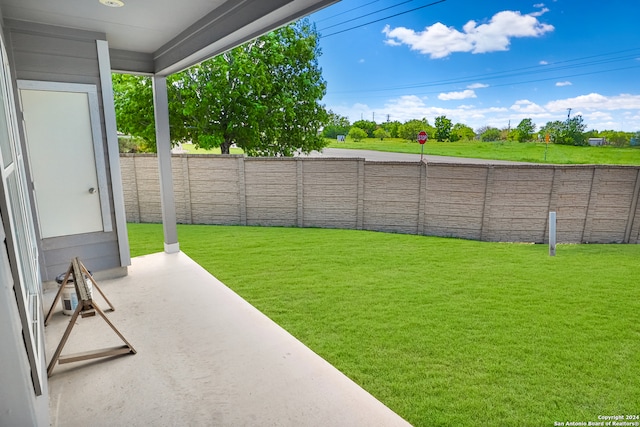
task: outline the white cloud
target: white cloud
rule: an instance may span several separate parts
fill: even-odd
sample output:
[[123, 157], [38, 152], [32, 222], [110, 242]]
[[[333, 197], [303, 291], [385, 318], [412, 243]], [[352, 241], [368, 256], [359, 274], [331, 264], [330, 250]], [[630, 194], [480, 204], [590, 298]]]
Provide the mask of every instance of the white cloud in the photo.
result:
[[534, 4], [533, 7], [536, 8], [542, 8], [546, 5], [543, 3], [536, 3], [538, 4]]
[[585, 120], [592, 121], [612, 121], [613, 117], [610, 113], [597, 111], [599, 112], [587, 113], [584, 116]]
[[615, 96], [606, 96], [596, 93], [590, 93], [592, 94], [582, 95], [576, 97], [548, 102], [544, 107], [551, 112], [556, 112], [564, 110], [568, 108], [592, 111], [600, 110], [601, 111], [626, 110], [640, 110], [640, 95], [622, 94]]
[[[387, 39], [386, 41], [385, 39], [385, 44], [392, 46], [400, 46], [403, 44], [399, 41], [398, 41], [391, 39]], [[386, 29], [388, 26], [385, 27], [385, 28]]]
[[516, 111], [520, 113], [543, 113], [547, 111], [544, 108], [528, 100], [517, 100], [510, 108], [511, 110]]
[[[549, 9], [547, 8], [542, 8], [540, 11], [531, 13], [530, 16], [532, 16], [537, 17], [542, 15], [549, 11]], [[542, 5], [543, 6], [538, 6], [540, 7], [544, 6]]]
[[560, 87], [569, 86], [573, 84], [569, 81], [560, 81], [562, 82], [557, 82], [556, 81], [555, 86]]
[[477, 83], [473, 83], [475, 84], [468, 85], [467, 88], [470, 89], [475, 89], [486, 88], [490, 86], [487, 84]]
[[360, 63], [365, 63], [365, 59], [361, 59], [357, 62]]
[[387, 37], [386, 44], [393, 46], [404, 44], [408, 45], [410, 49], [418, 51], [423, 54], [428, 54], [432, 58], [444, 58], [455, 52], [483, 53], [508, 50], [512, 38], [533, 37], [539, 37], [555, 29], [552, 25], [541, 23], [536, 17], [546, 12], [546, 8], [541, 11], [523, 15], [518, 11], [502, 11], [495, 14], [488, 23], [478, 25], [475, 21], [471, 20], [466, 23], [461, 31], [438, 22], [419, 32], [403, 27], [392, 28], [387, 24], [382, 31]]
[[541, 65], [547, 65], [549, 64], [548, 61], [542, 60], [538, 63]]
[[417, 50], [424, 54], [430, 54], [431, 58], [442, 58], [447, 56], [454, 52], [468, 52], [473, 50], [473, 44], [465, 35], [452, 28], [447, 27], [441, 23], [437, 23], [427, 28], [423, 32], [417, 33], [413, 30], [402, 27], [392, 29], [387, 24], [383, 31], [387, 37], [385, 43], [394, 46], [398, 46], [402, 44], [407, 44], [413, 50]]
[[473, 90], [468, 89], [463, 91], [455, 92], [442, 93], [438, 95], [438, 99], [443, 100], [458, 100], [472, 98], [476, 98], [477, 96]]
[[409, 110], [413, 110], [417, 108], [422, 108], [426, 105], [425, 102], [426, 98], [421, 98], [415, 95], [405, 95], [390, 101], [394, 104], [400, 107], [405, 108]]

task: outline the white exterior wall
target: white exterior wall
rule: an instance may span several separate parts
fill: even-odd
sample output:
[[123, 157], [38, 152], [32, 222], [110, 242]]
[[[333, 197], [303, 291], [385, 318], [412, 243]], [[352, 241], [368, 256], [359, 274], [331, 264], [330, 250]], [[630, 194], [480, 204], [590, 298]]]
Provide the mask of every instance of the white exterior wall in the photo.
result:
[[[105, 39], [104, 34], [18, 21], [7, 20], [5, 25], [8, 38], [7, 46], [15, 80], [89, 84], [97, 87], [100, 121], [102, 157], [107, 177], [107, 192], [108, 204], [111, 208], [111, 222], [116, 225], [112, 231], [40, 239], [39, 244], [41, 267], [44, 280], [52, 280], [59, 274], [65, 271], [72, 257], [79, 256], [88, 269], [94, 272], [108, 270], [120, 276], [127, 273], [122, 261], [128, 259], [128, 252], [124, 257], [120, 255], [119, 239], [116, 214], [118, 208], [115, 204], [112, 188], [111, 169], [102, 96], [102, 83], [100, 76], [99, 52], [96, 41]], [[71, 159], [68, 164], [57, 167], [73, 167]], [[26, 138], [21, 134], [22, 142]], [[118, 174], [120, 166], [116, 165]], [[24, 145], [22, 151], [27, 152]]]
[[[0, 426], [49, 426], [49, 398], [46, 377], [42, 383], [39, 378], [35, 378], [39, 385], [37, 392], [33, 377], [33, 372], [27, 349], [28, 333], [25, 329], [25, 312], [20, 310], [18, 302], [21, 298], [20, 284], [13, 279], [20, 276], [11, 243], [17, 240], [17, 236], [13, 235], [9, 223], [11, 216], [8, 211], [14, 209], [12, 201], [5, 197], [4, 178], [0, 182], [0, 356]], [[0, 101], [4, 103], [3, 110], [10, 110], [16, 102], [8, 96]], [[47, 371], [43, 353], [35, 362], [40, 371]], [[27, 236], [31, 235], [26, 225], [18, 233]], [[36, 328], [41, 332], [44, 328], [41, 317]], [[11, 126], [19, 127], [14, 115]], [[2, 69], [3, 74], [7, 71], [15, 77], [13, 70]], [[0, 164], [6, 164], [0, 154]], [[17, 260], [26, 264], [30, 260]], [[35, 339], [41, 343], [41, 335]], [[7, 49], [3, 37], [2, 44]]]

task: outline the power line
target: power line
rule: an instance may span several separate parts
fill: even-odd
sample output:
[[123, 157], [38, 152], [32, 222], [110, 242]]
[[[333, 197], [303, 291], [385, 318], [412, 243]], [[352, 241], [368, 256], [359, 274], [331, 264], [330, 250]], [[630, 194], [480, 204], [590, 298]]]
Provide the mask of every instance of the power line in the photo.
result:
[[400, 3], [372, 12], [339, 23], [331, 25], [320, 30], [318, 31], [324, 31], [328, 29], [358, 20], [366, 17], [372, 15], [379, 13], [383, 11], [391, 9], [413, 1], [415, 0], [407, 0]]
[[[490, 87], [500, 87], [509, 86], [553, 80], [582, 76], [598, 74], [611, 72], [632, 69], [640, 68], [640, 65], [635, 65], [633, 66], [616, 68], [614, 69], [603, 70], [581, 73], [567, 75], [557, 76], [546, 78], [537, 79], [522, 81], [505, 83], [493, 85]], [[442, 91], [435, 91], [433, 92], [423, 92], [416, 94], [416, 96], [434, 94], [441, 92]], [[376, 96], [368, 96], [367, 99], [378, 97], [387, 97], [387, 95], [380, 95]], [[374, 90], [363, 90], [357, 92], [364, 92], [369, 93]], [[345, 93], [343, 92], [335, 92], [338, 93]], [[402, 90], [401, 88], [396, 90]]]
[[376, 23], [381, 21], [399, 16], [418, 10], [433, 6], [437, 4], [445, 2], [447, 0], [440, 0], [433, 2], [423, 6], [419, 7], [403, 12], [392, 15], [372, 21], [359, 25], [342, 30], [331, 33], [327, 35], [321, 35], [322, 38], [324, 38], [339, 34], [371, 24]]
[[[467, 83], [478, 81], [482, 81], [500, 79], [523, 76], [533, 74], [554, 72], [583, 67], [608, 64], [636, 58], [638, 53], [609, 58], [590, 61], [585, 60], [604, 57], [622, 53], [633, 52], [637, 52], [640, 48], [635, 48], [623, 50], [560, 61], [549, 64], [525, 67], [509, 70], [478, 74], [460, 78], [440, 80], [392, 87], [373, 89], [366, 89], [367, 92], [377, 92], [419, 88]], [[585, 74], [577, 74], [568, 76], [553, 77], [550, 79], [563, 78], [582, 75]], [[358, 91], [350, 90], [352, 91], [341, 91], [333, 93], [353, 93]]]
[[355, 10], [363, 8], [379, 1], [381, 0], [375, 0], [368, 3], [353, 8], [336, 14], [319, 20], [314, 21], [317, 23], [322, 22], [346, 14]]

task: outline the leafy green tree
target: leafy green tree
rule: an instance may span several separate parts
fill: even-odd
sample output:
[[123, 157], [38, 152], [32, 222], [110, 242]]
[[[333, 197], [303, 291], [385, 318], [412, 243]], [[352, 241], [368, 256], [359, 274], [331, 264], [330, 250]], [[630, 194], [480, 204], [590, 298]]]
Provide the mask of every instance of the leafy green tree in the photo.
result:
[[330, 110], [329, 109], [327, 123], [323, 130], [323, 137], [335, 139], [339, 135], [347, 135], [351, 126], [348, 118], [340, 115]]
[[[600, 135], [600, 132], [597, 130], [593, 129], [585, 132], [585, 136], [588, 140], [588, 138], [593, 138], [604, 137], [604, 135]], [[605, 132], [607, 131], [602, 131]]]
[[489, 142], [498, 141], [500, 138], [501, 131], [498, 129], [494, 127], [487, 127], [483, 129], [482, 128], [478, 130], [483, 132], [480, 133], [480, 140], [484, 142]]
[[244, 150], [248, 155], [291, 156], [298, 150], [305, 152], [322, 149], [327, 143], [317, 132], [326, 121], [326, 112], [319, 102], [326, 92], [326, 83], [323, 79], [317, 61], [320, 51], [318, 44], [319, 37], [315, 28], [306, 19], [270, 33], [185, 71], [184, 87], [192, 97], [185, 97], [184, 104], [185, 120], [187, 127], [194, 130], [193, 141], [204, 148], [220, 147], [223, 154], [228, 154], [230, 145], [235, 144]]
[[507, 127], [500, 129], [500, 136], [499, 140], [506, 141], [508, 141], [513, 140], [514, 130], [508, 127]]
[[551, 121], [553, 122], [548, 122], [540, 128], [539, 133], [546, 141], [546, 136], [549, 135], [550, 142], [556, 143], [556, 140], [562, 132], [565, 126], [562, 121]]
[[[205, 149], [220, 147], [223, 154], [228, 154], [231, 145], [235, 144], [249, 155], [290, 156], [299, 150], [305, 152], [322, 149], [327, 143], [317, 131], [327, 122], [327, 112], [319, 102], [326, 92], [326, 85], [317, 62], [320, 51], [318, 43], [319, 37], [315, 27], [304, 19], [263, 36], [172, 76], [167, 78], [172, 141], [188, 140]], [[118, 121], [119, 130], [155, 143], [152, 132], [123, 125]], [[152, 106], [150, 101], [148, 110], [129, 105], [128, 110], [134, 112], [138, 109], [145, 117], [140, 123], [148, 127], [148, 123], [153, 123], [153, 115], [148, 113]], [[116, 100], [116, 106], [128, 103], [131, 96], [126, 96], [120, 101]], [[148, 85], [140, 88], [148, 91]]]
[[149, 151], [148, 147], [146, 143], [142, 138], [134, 137], [128, 135], [118, 136], [119, 153], [129, 153], [144, 152]]
[[512, 141], [513, 139], [513, 135], [514, 131], [509, 127], [504, 128], [500, 129], [500, 138], [497, 139], [500, 141]]
[[577, 115], [572, 118], [566, 122], [566, 139], [570, 141], [574, 145], [588, 145], [587, 139], [584, 134], [586, 127], [584, 123], [581, 115]]
[[425, 131], [429, 135], [433, 136], [433, 129], [425, 118], [421, 120], [414, 119], [406, 122], [399, 127], [398, 132], [398, 137], [410, 141], [417, 142], [417, 137], [420, 131]]
[[384, 128], [380, 127], [374, 131], [374, 136], [375, 138], [379, 138], [380, 140], [384, 140], [384, 138], [388, 138], [390, 135]]
[[372, 138], [374, 137], [374, 133], [375, 131], [378, 127], [377, 123], [373, 121], [363, 120], [359, 120], [354, 122], [352, 126], [358, 127], [366, 132], [368, 137]]
[[[152, 82], [150, 77], [121, 74], [113, 73], [112, 77], [117, 125], [120, 132], [133, 137], [137, 141], [136, 148], [141, 151], [156, 151], [155, 119], [154, 119]], [[171, 140], [175, 142], [182, 141], [188, 136], [182, 122], [181, 106], [173, 103], [169, 105], [170, 111], [170, 126]], [[127, 152], [131, 149], [123, 147]]]
[[392, 138], [398, 138], [399, 136], [399, 129], [402, 124], [398, 121], [397, 120], [395, 121], [391, 121], [382, 123], [380, 126], [390, 134], [388, 135]]
[[577, 115], [572, 118], [565, 121], [559, 121], [549, 122], [541, 128], [540, 133], [543, 135], [550, 134], [550, 139], [553, 143], [567, 145], [587, 145], [587, 138], [585, 133], [586, 126], [581, 115]]
[[472, 128], [468, 126], [461, 123], [456, 123], [452, 128], [450, 138], [451, 142], [460, 141], [472, 141], [475, 137], [475, 133]]
[[486, 130], [491, 129], [491, 126], [486, 125], [478, 128], [475, 132], [478, 138], [483, 134]]
[[520, 142], [531, 141], [536, 130], [536, 126], [529, 117], [524, 119], [522, 119], [515, 130], [515, 139]]
[[628, 145], [633, 134], [620, 131], [608, 130], [600, 132], [594, 137], [602, 137], [606, 138], [607, 142], [617, 147], [622, 147]]
[[354, 125], [350, 130], [348, 134], [349, 137], [355, 141], [358, 142], [367, 137], [367, 135], [366, 131]]
[[446, 116], [440, 116], [435, 118], [435, 136], [436, 140], [440, 141], [444, 141], [449, 140], [452, 128], [452, 123], [450, 119], [446, 118]]

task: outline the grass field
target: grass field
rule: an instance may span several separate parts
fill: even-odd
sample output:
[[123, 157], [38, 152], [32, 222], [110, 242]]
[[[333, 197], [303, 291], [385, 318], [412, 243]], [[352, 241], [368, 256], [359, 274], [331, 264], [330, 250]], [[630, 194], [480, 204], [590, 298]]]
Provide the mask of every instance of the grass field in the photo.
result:
[[[425, 154], [446, 156], [516, 161], [539, 163], [562, 164], [604, 164], [627, 165], [640, 165], [640, 147], [634, 148], [630, 147], [620, 148], [611, 146], [595, 147], [580, 147], [550, 144], [538, 143], [521, 143], [512, 141], [500, 142], [446, 142], [428, 141], [423, 149]], [[362, 149], [380, 151], [396, 152], [420, 154], [420, 144], [399, 139], [386, 139], [382, 141], [378, 139], [370, 138], [359, 142], [355, 142], [349, 139], [345, 142], [339, 143], [332, 139], [329, 148]]]
[[[507, 244], [347, 230], [205, 226], [181, 225], [178, 229], [181, 250], [415, 426], [553, 426], [554, 422], [597, 421], [598, 415], [637, 414], [640, 407], [640, 301], [637, 280], [640, 275], [640, 245], [558, 245], [557, 256], [551, 258], [545, 245]], [[132, 256], [162, 251], [162, 225], [129, 224]]]
[[[424, 154], [447, 156], [517, 161], [524, 162], [558, 164], [601, 164], [624, 165], [640, 165], [640, 147], [634, 148], [629, 147], [619, 148], [610, 146], [598, 147], [579, 147], [538, 143], [520, 143], [511, 141], [503, 142], [444, 142], [428, 141], [425, 145]], [[359, 142], [349, 141], [339, 143], [333, 140], [328, 140], [330, 148], [360, 149], [393, 152], [420, 154], [421, 149], [419, 143], [398, 139], [386, 139], [382, 141], [378, 139], [370, 138]], [[186, 143], [182, 149], [191, 154], [220, 154], [220, 149], [205, 150], [196, 148], [192, 145]], [[231, 148], [231, 154], [243, 154], [242, 150], [238, 148]]]
[[[189, 154], [221, 154], [220, 147], [211, 149], [204, 150], [206, 149], [197, 148], [192, 144], [183, 144], [181, 148]], [[231, 147], [230, 150], [230, 154], [244, 154], [243, 150], [239, 148], [235, 148]]]

